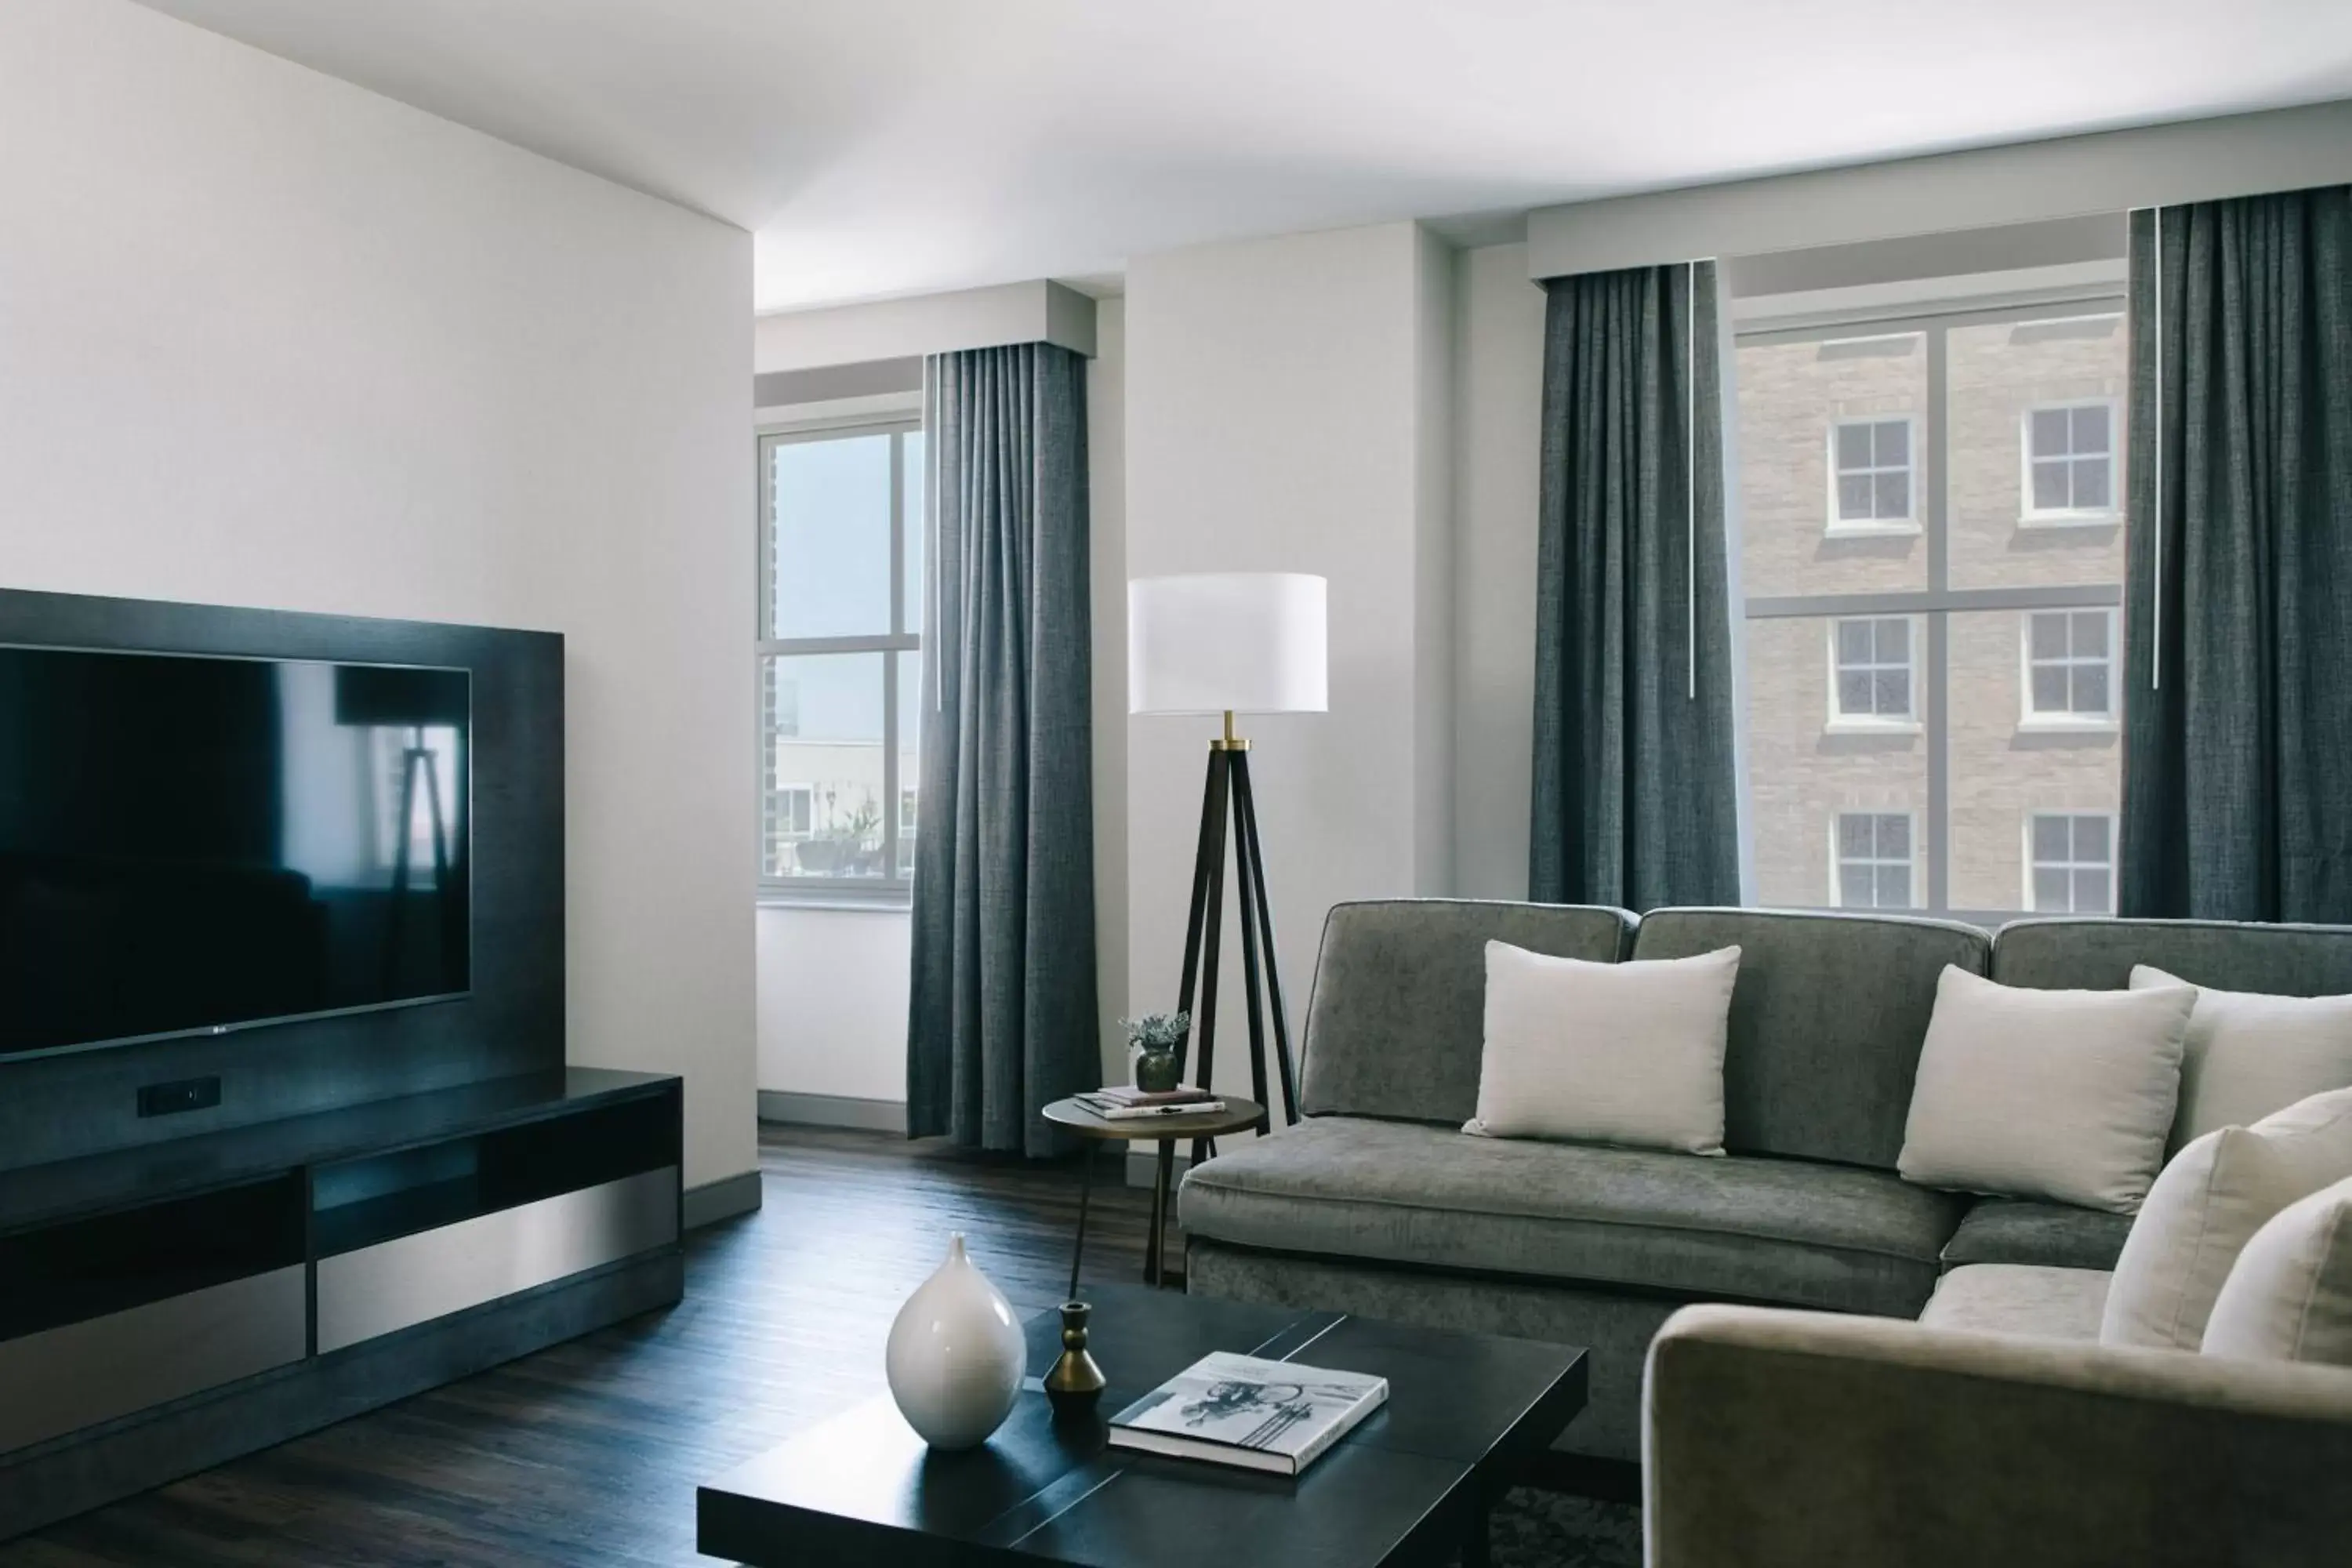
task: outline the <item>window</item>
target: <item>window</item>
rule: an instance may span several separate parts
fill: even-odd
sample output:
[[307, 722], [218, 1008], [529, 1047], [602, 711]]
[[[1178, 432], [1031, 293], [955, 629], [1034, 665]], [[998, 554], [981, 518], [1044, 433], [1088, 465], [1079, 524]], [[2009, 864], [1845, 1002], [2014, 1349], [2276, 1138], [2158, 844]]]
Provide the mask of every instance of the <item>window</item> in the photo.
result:
[[1905, 417], [1865, 421], [1841, 421], [1832, 430], [1832, 489], [1830, 528], [1833, 531], [1876, 531], [1889, 528], [1908, 529], [1913, 525], [1912, 422]]
[[1913, 908], [1913, 821], [1906, 813], [1842, 813], [1835, 818], [1832, 903], [1843, 909], [1906, 910]]
[[1912, 667], [1913, 626], [1907, 616], [1841, 619], [1832, 622], [1832, 724], [1857, 726], [1907, 725], [1914, 721]]
[[759, 848], [761, 890], [769, 895], [904, 901], [908, 892], [919, 774], [913, 763], [920, 690], [921, 569], [925, 511], [924, 434], [911, 419], [761, 436], [758, 442], [760, 488], [757, 660], [761, 805]]
[[2028, 825], [2028, 889], [2031, 910], [2043, 913], [2110, 914], [2113, 910], [2114, 837], [2112, 818], [2105, 815], [2034, 813]]
[[2025, 633], [2024, 721], [2028, 725], [2109, 724], [2113, 723], [2115, 613], [2105, 609], [2030, 612], [2024, 618]]
[[2114, 407], [2109, 402], [2032, 407], [2023, 419], [2025, 519], [2036, 521], [2112, 522], [2116, 516], [2113, 438]]
[[774, 828], [780, 838], [785, 841], [803, 841], [812, 836], [814, 826], [814, 790], [807, 784], [795, 784], [777, 785], [772, 793], [772, 803]]
[[[2126, 388], [2129, 337], [2113, 286], [2086, 284], [2064, 304], [1996, 295], [1957, 297], [1928, 279], [1895, 311], [1879, 292], [1833, 315], [1818, 297], [1790, 302], [1735, 294], [1732, 376], [1739, 502], [1740, 690], [1749, 899], [1769, 907], [1902, 908], [1993, 925], [2034, 908], [2021, 846], [2029, 819], [2055, 806], [2084, 815], [2120, 810], [2120, 719], [2129, 696], [2120, 655], [2126, 531], [2121, 527], [2021, 528], [2020, 432], [2032, 410], [2067, 409], [2066, 464], [2075, 463], [2074, 407], [2116, 408]], [[1838, 526], [1840, 502], [1859, 510], [1867, 494], [1869, 522]], [[1885, 524], [1876, 492], [1885, 473], [1889, 515], [1910, 522]], [[2094, 419], [2082, 433], [2086, 456], [2102, 435]], [[1824, 483], [1833, 510], [1823, 531]]]

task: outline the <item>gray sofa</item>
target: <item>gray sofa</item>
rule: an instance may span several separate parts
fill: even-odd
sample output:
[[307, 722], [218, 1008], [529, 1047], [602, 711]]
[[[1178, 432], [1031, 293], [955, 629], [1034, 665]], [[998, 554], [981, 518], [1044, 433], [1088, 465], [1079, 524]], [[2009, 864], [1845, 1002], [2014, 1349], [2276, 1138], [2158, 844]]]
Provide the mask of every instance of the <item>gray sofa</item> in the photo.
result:
[[[2193, 982], [2283, 994], [2352, 993], [2352, 930], [2080, 920], [2022, 921], [1999, 932], [1929, 920], [1722, 909], [1664, 910], [1640, 919], [1609, 909], [1445, 900], [1344, 903], [1330, 911], [1304, 1027], [1301, 1126], [1232, 1149], [1188, 1173], [1179, 1199], [1193, 1292], [1579, 1343], [1590, 1347], [1591, 1401], [1560, 1446], [1601, 1459], [1638, 1458], [1644, 1354], [1668, 1318], [1688, 1302], [1728, 1302], [1913, 1320], [1949, 1270], [1972, 1264], [2103, 1271], [2113, 1267], [2129, 1217], [2055, 1204], [1964, 1196], [1910, 1185], [1895, 1174], [1916, 1064], [1942, 967], [1949, 963], [2021, 986], [2122, 987], [2134, 963], [2151, 963]], [[1728, 1026], [1726, 1158], [1464, 1136], [1457, 1130], [1475, 1111], [1483, 1026], [1484, 946], [1487, 940], [1598, 962], [1686, 956], [1736, 943], [1744, 950]]]

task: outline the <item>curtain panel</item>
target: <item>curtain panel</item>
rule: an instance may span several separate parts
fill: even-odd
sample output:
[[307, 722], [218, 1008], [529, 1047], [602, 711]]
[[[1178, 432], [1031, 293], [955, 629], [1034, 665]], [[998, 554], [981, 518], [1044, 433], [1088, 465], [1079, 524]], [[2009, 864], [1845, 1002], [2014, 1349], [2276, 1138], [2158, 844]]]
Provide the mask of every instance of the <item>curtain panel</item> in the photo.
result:
[[1727, 563], [1716, 267], [1701, 261], [1549, 279], [1543, 375], [1530, 894], [1538, 901], [1611, 904], [1641, 910], [1669, 904], [1738, 904], [1740, 896], [1733, 708], [1734, 664]]
[[2132, 361], [2124, 773], [2119, 910], [2126, 916], [2352, 922], [2352, 186], [2135, 212], [2130, 235]]
[[920, 695], [920, 809], [912, 890], [912, 977], [908, 1052], [908, 1122], [910, 1136], [946, 1134], [963, 1146], [1043, 1155], [1061, 1146], [1039, 1108], [1099, 1079], [1092, 849], [1088, 508], [1084, 357], [1054, 345], [1034, 343], [933, 355], [927, 367], [927, 423], [933, 458], [924, 688]]

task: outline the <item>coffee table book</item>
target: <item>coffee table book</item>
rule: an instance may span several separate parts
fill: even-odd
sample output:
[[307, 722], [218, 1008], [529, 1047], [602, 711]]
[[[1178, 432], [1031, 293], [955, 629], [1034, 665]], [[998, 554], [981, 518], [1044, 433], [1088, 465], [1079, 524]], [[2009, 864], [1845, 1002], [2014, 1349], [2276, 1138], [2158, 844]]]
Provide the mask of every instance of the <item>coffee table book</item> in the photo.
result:
[[1112, 1446], [1295, 1477], [1388, 1399], [1389, 1387], [1381, 1377], [1218, 1352], [1209, 1354], [1112, 1417], [1108, 1441]]

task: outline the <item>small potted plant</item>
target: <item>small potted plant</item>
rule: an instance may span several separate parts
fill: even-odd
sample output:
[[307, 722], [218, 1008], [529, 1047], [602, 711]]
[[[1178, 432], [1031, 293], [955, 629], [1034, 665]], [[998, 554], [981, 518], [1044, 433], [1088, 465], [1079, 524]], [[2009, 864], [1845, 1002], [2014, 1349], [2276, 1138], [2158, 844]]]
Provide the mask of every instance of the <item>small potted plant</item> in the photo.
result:
[[1189, 1037], [1192, 1019], [1187, 1011], [1120, 1020], [1133, 1051], [1133, 1079], [1136, 1088], [1153, 1094], [1177, 1089], [1181, 1068], [1181, 1050]]

